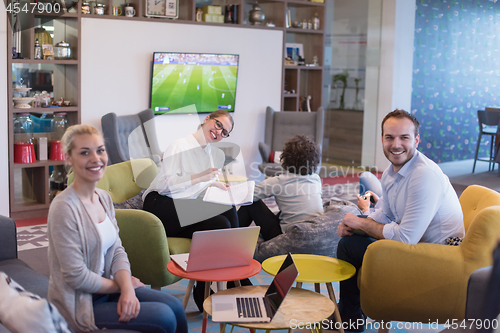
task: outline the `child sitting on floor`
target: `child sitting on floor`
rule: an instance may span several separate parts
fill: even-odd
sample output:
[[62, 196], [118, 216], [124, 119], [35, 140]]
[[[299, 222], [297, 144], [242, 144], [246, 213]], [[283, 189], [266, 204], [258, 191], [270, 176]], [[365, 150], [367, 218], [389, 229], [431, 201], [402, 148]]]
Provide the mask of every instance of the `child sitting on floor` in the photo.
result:
[[[249, 226], [253, 220], [261, 229], [261, 235], [266, 241], [283, 233], [292, 224], [310, 220], [323, 213], [323, 208], [321, 196], [322, 192], [321, 178], [315, 173], [320, 160], [320, 153], [319, 149], [312, 139], [302, 135], [297, 135], [286, 142], [280, 158], [282, 166], [286, 172], [280, 175], [268, 178], [255, 186], [253, 204], [240, 207], [238, 214], [239, 223], [240, 227]], [[270, 196], [274, 196], [280, 211], [276, 216], [261, 200]]]

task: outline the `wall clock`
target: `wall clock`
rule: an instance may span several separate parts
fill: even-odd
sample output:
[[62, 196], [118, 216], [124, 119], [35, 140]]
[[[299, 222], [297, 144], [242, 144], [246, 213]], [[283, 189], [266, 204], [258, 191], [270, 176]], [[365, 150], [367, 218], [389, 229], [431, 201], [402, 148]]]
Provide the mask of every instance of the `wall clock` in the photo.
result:
[[145, 17], [171, 18], [178, 18], [179, 14], [179, 0], [145, 0]]

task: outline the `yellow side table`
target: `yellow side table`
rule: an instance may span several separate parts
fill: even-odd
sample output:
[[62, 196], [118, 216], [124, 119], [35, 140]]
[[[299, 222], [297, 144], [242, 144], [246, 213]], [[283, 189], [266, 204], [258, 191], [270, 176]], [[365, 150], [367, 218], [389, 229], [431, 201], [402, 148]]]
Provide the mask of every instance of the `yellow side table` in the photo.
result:
[[[297, 279], [297, 287], [302, 287], [302, 283], [314, 283], [316, 292], [320, 293], [320, 283], [325, 283], [331, 300], [335, 305], [335, 310], [334, 314], [337, 322], [342, 323], [332, 285], [332, 282], [335, 282], [347, 280], [355, 274], [356, 270], [354, 266], [342, 260], [325, 256], [305, 254], [291, 254], [299, 272]], [[262, 269], [270, 275], [276, 275], [286, 256], [282, 255], [266, 259], [262, 264]], [[338, 329], [342, 333], [344, 333], [342, 326]]]

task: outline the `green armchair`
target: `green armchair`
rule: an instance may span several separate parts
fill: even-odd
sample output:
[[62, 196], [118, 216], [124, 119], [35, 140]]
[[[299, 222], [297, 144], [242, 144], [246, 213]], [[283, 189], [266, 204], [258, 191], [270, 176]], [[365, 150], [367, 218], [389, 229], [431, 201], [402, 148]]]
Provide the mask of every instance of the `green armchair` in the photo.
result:
[[381, 321], [413, 321], [426, 323], [430, 320], [444, 323], [449, 319], [463, 320], [465, 316], [467, 285], [470, 274], [479, 268], [492, 265], [492, 253], [500, 236], [500, 193], [475, 184], [467, 188], [459, 198], [464, 216], [465, 236], [460, 246], [453, 246], [425, 243], [410, 245], [390, 240], [380, 240], [368, 246], [358, 278], [363, 312], [369, 317]]
[[[170, 254], [189, 253], [191, 239], [166, 237], [162, 222], [154, 215], [146, 211], [135, 209], [115, 209], [119, 230], [119, 234], [130, 261], [132, 274], [146, 284], [150, 285], [155, 289], [171, 284], [181, 279], [168, 271], [166, 267], [170, 259]], [[97, 187], [105, 190], [111, 195], [113, 202], [119, 203], [132, 198], [138, 194], [143, 188], [147, 188], [158, 172], [156, 164], [151, 159], [138, 159], [115, 164], [108, 166], [102, 179], [97, 183]], [[67, 181], [69, 185], [73, 180], [72, 173]]]

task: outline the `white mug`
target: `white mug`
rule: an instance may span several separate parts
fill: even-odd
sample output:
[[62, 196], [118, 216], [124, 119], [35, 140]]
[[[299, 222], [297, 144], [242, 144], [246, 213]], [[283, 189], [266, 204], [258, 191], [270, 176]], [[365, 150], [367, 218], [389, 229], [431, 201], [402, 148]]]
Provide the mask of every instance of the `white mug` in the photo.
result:
[[135, 7], [130, 6], [126, 6], [125, 9], [125, 16], [128, 17], [134, 17], [136, 13], [136, 12], [134, 8]]

